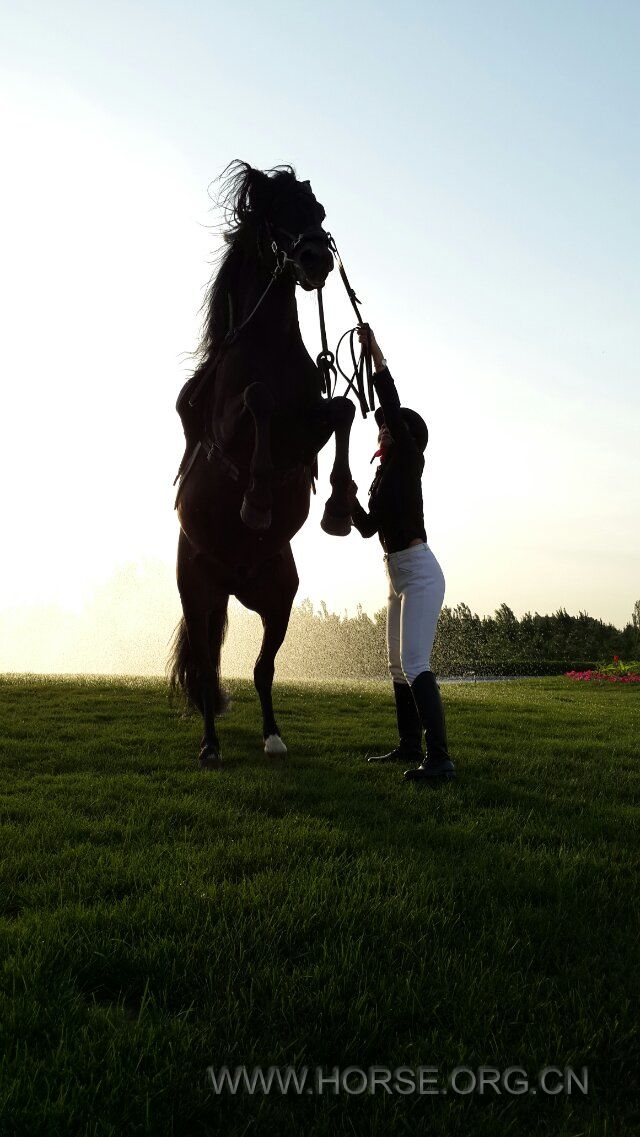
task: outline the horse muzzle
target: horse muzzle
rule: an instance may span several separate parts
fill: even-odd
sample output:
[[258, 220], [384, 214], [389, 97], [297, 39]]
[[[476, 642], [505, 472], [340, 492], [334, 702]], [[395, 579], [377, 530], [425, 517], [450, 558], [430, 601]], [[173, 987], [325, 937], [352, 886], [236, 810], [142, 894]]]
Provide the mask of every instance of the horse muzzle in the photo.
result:
[[303, 289], [310, 291], [323, 287], [329, 274], [334, 268], [334, 258], [326, 243], [310, 240], [306, 240], [295, 253], [292, 259], [294, 263], [297, 281]]

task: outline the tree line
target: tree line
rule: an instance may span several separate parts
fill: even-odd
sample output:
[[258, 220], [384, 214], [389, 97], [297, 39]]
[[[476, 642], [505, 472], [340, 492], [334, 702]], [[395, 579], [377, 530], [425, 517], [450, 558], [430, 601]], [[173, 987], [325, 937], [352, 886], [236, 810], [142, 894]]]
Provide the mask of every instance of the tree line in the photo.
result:
[[[519, 619], [505, 603], [491, 616], [478, 616], [465, 604], [442, 609], [432, 655], [432, 667], [439, 675], [545, 675], [589, 667], [616, 655], [628, 660], [640, 657], [640, 599], [635, 605], [628, 624], [622, 629], [582, 612], [573, 617], [563, 608], [551, 615], [526, 614]], [[330, 611], [324, 601], [317, 611], [308, 599], [293, 608], [286, 640], [277, 658], [278, 678], [382, 678], [387, 675], [384, 608], [371, 617], [360, 607], [355, 616], [342, 616]], [[234, 616], [223, 668], [241, 674], [252, 671], [262, 631], [257, 617], [239, 610]]]

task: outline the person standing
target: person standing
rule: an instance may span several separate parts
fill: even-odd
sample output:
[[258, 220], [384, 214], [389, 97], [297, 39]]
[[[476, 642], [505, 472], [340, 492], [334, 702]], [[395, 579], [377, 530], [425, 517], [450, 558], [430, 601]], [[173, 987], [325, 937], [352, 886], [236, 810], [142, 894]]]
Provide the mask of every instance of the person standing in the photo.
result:
[[[436, 678], [430, 667], [430, 658], [445, 590], [444, 574], [427, 541], [424, 523], [421, 480], [429, 431], [422, 417], [415, 411], [401, 406], [395, 384], [371, 327], [365, 324], [358, 329], [360, 344], [369, 344], [375, 370], [373, 381], [380, 405], [374, 413], [379, 430], [377, 456], [380, 460], [369, 494], [368, 511], [357, 501], [357, 486], [352, 482], [352, 523], [364, 538], [379, 534], [388, 579], [387, 640], [389, 670], [393, 682], [399, 743], [390, 753], [369, 757], [369, 762], [418, 762], [419, 766], [405, 770], [405, 779], [416, 782], [454, 778], [456, 769], [449, 755], [444, 710]], [[426, 757], [423, 753], [423, 731], [426, 742]]]

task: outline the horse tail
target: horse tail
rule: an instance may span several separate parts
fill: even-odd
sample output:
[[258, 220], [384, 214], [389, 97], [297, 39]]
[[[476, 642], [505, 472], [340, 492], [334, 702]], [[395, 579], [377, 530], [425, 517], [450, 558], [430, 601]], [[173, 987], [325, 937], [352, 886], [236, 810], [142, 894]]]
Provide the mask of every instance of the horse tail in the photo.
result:
[[211, 655], [217, 662], [215, 671], [214, 692], [214, 711], [216, 715], [224, 713], [229, 705], [229, 698], [221, 683], [221, 653], [228, 629], [228, 611], [225, 605], [224, 610], [212, 613], [209, 618], [209, 639]]
[[[171, 646], [167, 668], [171, 695], [180, 696], [188, 708], [198, 710], [202, 715], [203, 707], [200, 677], [190, 646], [185, 618], [183, 616], [176, 628]], [[228, 617], [226, 609], [223, 613], [212, 613], [209, 618], [209, 640], [213, 658], [217, 660], [214, 676], [214, 711], [216, 715], [223, 713], [228, 707], [228, 697], [221, 684], [220, 663], [221, 649], [225, 639], [228, 625]]]

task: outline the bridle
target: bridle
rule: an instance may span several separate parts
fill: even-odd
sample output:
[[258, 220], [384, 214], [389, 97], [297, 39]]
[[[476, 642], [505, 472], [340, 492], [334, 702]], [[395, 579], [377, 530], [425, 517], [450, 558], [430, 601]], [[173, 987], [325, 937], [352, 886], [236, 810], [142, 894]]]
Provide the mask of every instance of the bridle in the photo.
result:
[[[358, 321], [357, 326], [347, 330], [340, 339], [334, 355], [328, 347], [322, 291], [323, 285], [317, 288], [319, 318], [322, 349], [315, 361], [321, 374], [323, 395], [330, 399], [335, 393], [338, 370], [347, 383], [345, 395], [351, 391], [359, 403], [363, 418], [375, 408], [371, 353], [368, 343], [362, 345], [359, 360], [355, 357], [355, 335], [363, 322], [356, 293], [350, 284], [333, 236], [320, 226], [311, 227], [296, 235], [281, 227], [265, 222], [275, 262], [270, 279], [251, 312], [238, 326], [232, 327], [232, 313], [230, 304], [230, 326], [211, 364], [201, 376], [189, 397], [189, 405], [193, 407], [213, 374], [222, 357], [253, 318], [278, 278], [289, 264], [293, 266], [297, 279], [304, 269], [297, 254], [306, 241], [325, 244], [337, 261], [339, 272]], [[348, 335], [353, 372], [350, 377], [339, 364], [339, 349]], [[288, 249], [278, 242], [274, 234], [280, 234], [286, 238], [289, 245]], [[366, 392], [364, 381], [365, 372], [367, 381]]]

